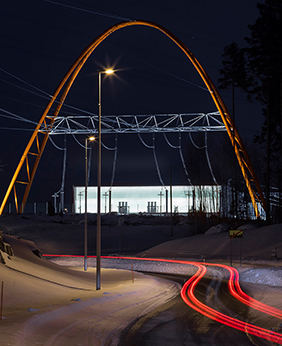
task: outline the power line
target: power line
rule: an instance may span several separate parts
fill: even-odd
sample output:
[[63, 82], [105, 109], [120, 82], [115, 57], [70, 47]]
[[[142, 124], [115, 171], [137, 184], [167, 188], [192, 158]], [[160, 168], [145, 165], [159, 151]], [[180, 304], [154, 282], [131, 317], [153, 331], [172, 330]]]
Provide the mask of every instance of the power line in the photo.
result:
[[34, 125], [37, 125], [38, 123], [31, 120], [27, 119], [23, 117], [10, 112], [1, 108], [0, 107], [0, 111], [1, 111], [7, 114], [4, 114], [0, 115], [0, 116], [8, 118], [14, 120], [16, 120], [30, 123]]
[[42, 1], [56, 5], [65, 7], [76, 10], [88, 13], [102, 16], [114, 19], [117, 19], [125, 21], [134, 21], [136, 20], [132, 19], [117, 15], [100, 11], [95, 11], [82, 8], [74, 6], [61, 3], [49, 0], [42, 0]]
[[[2, 81], [15, 87], [40, 97], [49, 101], [53, 96], [41, 89], [33, 85], [3, 69], [1, 68], [0, 67], [0, 71], [7, 74], [12, 77], [36, 90], [37, 90], [46, 95], [48, 96], [44, 96], [40, 94], [39, 94], [27, 89], [15, 84], [16, 83], [9, 82], [1, 78], [0, 79]], [[92, 115], [96, 115], [93, 113], [74, 106], [64, 103], [64, 106], [74, 110], [79, 111], [85, 114]], [[57, 101], [55, 101], [55, 103], [60, 103]], [[40, 106], [38, 105], [33, 105], [38, 107]], [[8, 111], [4, 111], [7, 112], [8, 114]]]
[[107, 45], [129, 56], [135, 59], [136, 60], [141, 62], [151, 67], [155, 70], [158, 70], [163, 73], [173, 77], [181, 81], [186, 83], [203, 90], [209, 92], [209, 91], [207, 88], [190, 81], [184, 78], [167, 71], [161, 68], [142, 59], [115, 46], [106, 42]]
[[[16, 76], [5, 70], [1, 68], [0, 67], [0, 71], [1, 71], [6, 74], [14, 78], [15, 79], [16, 79], [25, 84], [26, 84], [32, 88], [36, 89], [36, 90], [41, 92], [45, 94], [46, 95], [51, 98], [53, 96], [48, 93], [31, 84]], [[12, 84], [2, 79], [1, 80], [7, 83]]]

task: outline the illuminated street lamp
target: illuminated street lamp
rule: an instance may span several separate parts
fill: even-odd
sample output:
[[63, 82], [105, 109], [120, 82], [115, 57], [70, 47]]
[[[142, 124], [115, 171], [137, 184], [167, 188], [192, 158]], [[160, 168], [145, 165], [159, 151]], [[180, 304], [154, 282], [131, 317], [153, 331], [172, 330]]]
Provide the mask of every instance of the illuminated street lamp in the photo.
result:
[[94, 136], [90, 136], [92, 137], [85, 138], [85, 225], [84, 232], [85, 230], [84, 239], [84, 269], [86, 272], [87, 268], [87, 196], [88, 178], [88, 163], [87, 146], [87, 142], [95, 140], [95, 138]]
[[102, 112], [101, 105], [101, 74], [111, 74], [115, 71], [111, 69], [106, 70], [98, 70], [98, 106], [99, 110], [98, 121], [98, 157], [97, 188], [97, 221], [96, 248], [97, 246], [96, 253], [96, 290], [100, 290], [100, 283], [101, 261], [101, 110]]

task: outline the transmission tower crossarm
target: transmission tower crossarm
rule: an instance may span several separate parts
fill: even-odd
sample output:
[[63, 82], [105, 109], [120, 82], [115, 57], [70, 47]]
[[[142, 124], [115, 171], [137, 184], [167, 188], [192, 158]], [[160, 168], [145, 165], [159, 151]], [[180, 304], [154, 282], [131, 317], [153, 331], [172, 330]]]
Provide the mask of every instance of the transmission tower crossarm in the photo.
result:
[[[219, 131], [226, 131], [226, 127], [222, 121], [219, 112], [216, 113], [202, 113], [199, 115], [194, 113], [176, 114], [133, 115], [117, 115], [113, 116], [109, 115], [104, 115], [101, 123], [102, 123], [101, 133], [109, 134], [110, 133], [130, 133], [175, 132], [179, 133], [180, 132]], [[78, 116], [57, 116], [51, 129], [49, 126], [47, 131], [42, 130], [42, 133], [50, 132], [50, 135], [65, 134], [86, 134], [97, 133], [97, 129], [98, 117], [95, 115], [82, 115]], [[131, 123], [128, 119], [132, 119]]]

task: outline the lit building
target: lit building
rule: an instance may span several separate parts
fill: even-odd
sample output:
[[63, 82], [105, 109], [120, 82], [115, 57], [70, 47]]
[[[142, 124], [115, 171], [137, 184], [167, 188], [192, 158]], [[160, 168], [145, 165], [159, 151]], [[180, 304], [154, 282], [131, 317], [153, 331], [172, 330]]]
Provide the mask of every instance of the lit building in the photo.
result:
[[[173, 212], [182, 213], [197, 211], [203, 211], [207, 213], [218, 213], [220, 210], [221, 186], [171, 186], [172, 196], [170, 193], [170, 187], [156, 186], [112, 186], [114, 187], [104, 186], [101, 187], [101, 212], [104, 213], [114, 212], [119, 214], [140, 213], [161, 214]], [[85, 186], [73, 186], [74, 206], [74, 213], [85, 213]], [[87, 189], [87, 209], [89, 213], [97, 213], [97, 187], [89, 186]]]

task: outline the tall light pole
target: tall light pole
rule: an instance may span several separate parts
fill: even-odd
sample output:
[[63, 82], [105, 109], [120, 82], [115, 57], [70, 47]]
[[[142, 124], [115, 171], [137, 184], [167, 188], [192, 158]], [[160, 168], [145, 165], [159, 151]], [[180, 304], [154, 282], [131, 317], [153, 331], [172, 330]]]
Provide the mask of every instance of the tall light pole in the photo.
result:
[[111, 69], [106, 70], [98, 70], [98, 106], [99, 110], [98, 119], [98, 157], [97, 188], [97, 223], [96, 246], [96, 290], [100, 290], [101, 255], [101, 116], [102, 112], [101, 105], [101, 74], [111, 74], [115, 72]]
[[87, 196], [88, 178], [88, 161], [87, 146], [88, 140], [91, 141], [95, 140], [95, 138], [96, 137], [92, 136], [88, 138], [85, 138], [85, 219], [84, 238], [84, 269], [86, 272], [87, 268]]

